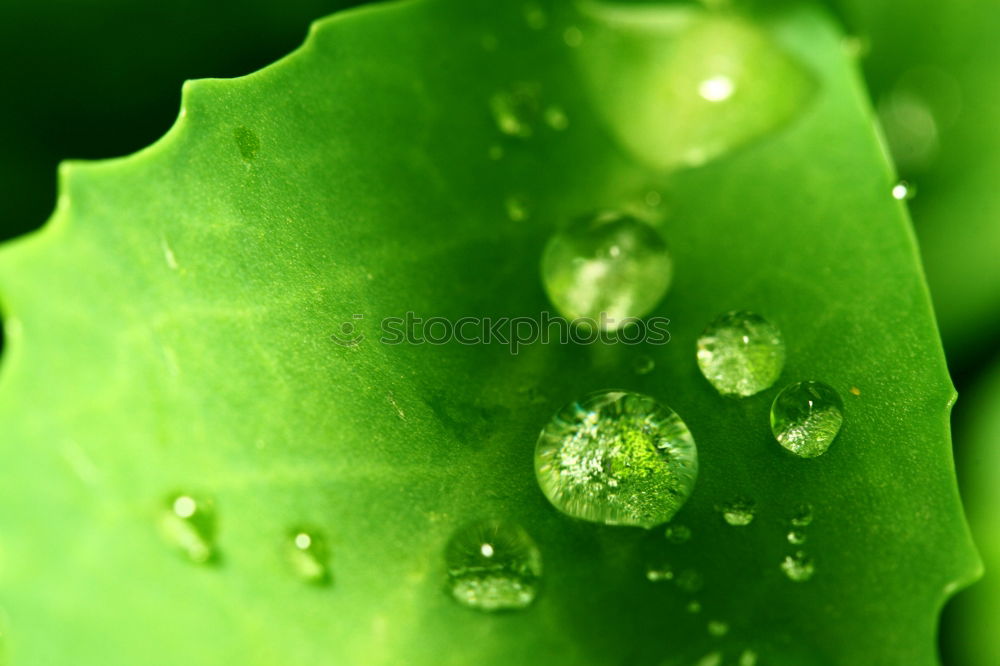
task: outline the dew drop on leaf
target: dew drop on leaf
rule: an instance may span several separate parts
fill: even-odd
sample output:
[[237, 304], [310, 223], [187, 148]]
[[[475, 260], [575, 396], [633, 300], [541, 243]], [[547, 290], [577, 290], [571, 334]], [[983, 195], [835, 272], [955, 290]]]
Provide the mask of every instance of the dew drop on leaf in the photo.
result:
[[300, 528], [293, 530], [289, 533], [286, 546], [287, 558], [292, 569], [296, 576], [305, 582], [317, 585], [322, 585], [330, 583], [329, 558], [329, 548], [325, 539], [321, 533], [315, 530]]
[[789, 523], [794, 527], [805, 527], [811, 524], [813, 520], [813, 509], [811, 505], [806, 503], [804, 503], [797, 506], [792, 513], [789, 519]]
[[709, 634], [715, 637], [721, 637], [727, 634], [729, 630], [729, 625], [724, 622], [716, 620], [708, 621], [707, 628]]
[[695, 666], [722, 666], [723, 662], [723, 656], [721, 652], [716, 651], [705, 655], [696, 662]]
[[653, 565], [647, 566], [646, 573], [646, 578], [651, 582], [658, 582], [669, 581], [673, 579], [674, 575], [673, 571], [669, 565], [664, 563], [665, 564]]
[[903, 180], [894, 185], [891, 191], [893, 198], [900, 201], [905, 201], [913, 199], [916, 195], [916, 187], [907, 181]]
[[676, 585], [682, 590], [692, 593], [700, 591], [704, 584], [703, 576], [697, 571], [693, 569], [687, 569], [679, 573], [676, 578]]
[[796, 455], [805, 458], [811, 458], [824, 454], [839, 432], [843, 419], [843, 403], [838, 393], [826, 384], [814, 381], [804, 381], [784, 387], [772, 404], [770, 417], [772, 431], [779, 444]]
[[530, 1], [523, 6], [523, 13], [525, 21], [529, 28], [536, 30], [542, 30], [548, 25], [548, 18], [544, 8], [538, 4]]
[[804, 544], [807, 538], [805, 532], [801, 530], [791, 530], [786, 534], [787, 541], [791, 544], [795, 545], [799, 545]]
[[512, 522], [497, 520], [488, 520], [467, 525], [457, 530], [449, 541], [445, 552], [448, 591], [453, 598], [464, 606], [484, 611], [516, 610], [526, 608], [536, 599], [542, 573], [541, 553], [533, 540], [522, 527]]
[[558, 131], [562, 131], [568, 128], [569, 124], [569, 120], [565, 111], [559, 106], [553, 105], [546, 108], [544, 118], [547, 125], [554, 130]]
[[637, 375], [645, 375], [651, 373], [655, 368], [655, 361], [650, 357], [646, 355], [639, 355], [633, 362], [633, 369]]
[[734, 311], [722, 315], [707, 326], [698, 339], [696, 357], [699, 368], [708, 381], [723, 395], [743, 397], [751, 396], [772, 386], [781, 374], [785, 360], [785, 346], [780, 330], [761, 316], [748, 311]]
[[701, 604], [698, 600], [693, 600], [688, 603], [686, 607], [686, 611], [691, 614], [696, 614], [701, 612], [702, 608]]
[[505, 209], [508, 217], [511, 221], [517, 222], [526, 220], [530, 215], [528, 207], [524, 198], [516, 195], [507, 196], [504, 202]]
[[509, 89], [496, 92], [489, 98], [489, 104], [497, 129], [505, 135], [524, 139], [531, 137], [534, 133], [534, 127], [540, 113], [540, 90], [538, 84], [523, 82], [513, 85]]
[[178, 493], [169, 497], [160, 514], [159, 525], [161, 534], [167, 543], [178, 550], [189, 560], [198, 564], [210, 562], [216, 556], [214, 543], [216, 527], [216, 515], [211, 501], [186, 493]]
[[591, 394], [566, 406], [556, 413], [540, 434], [535, 451], [536, 476], [543, 493], [556, 508], [568, 515], [597, 523], [651, 527], [668, 521], [684, 504], [693, 490], [697, 474], [697, 452], [695, 443], [686, 425], [673, 410], [644, 395], [622, 391], [604, 391]]
[[615, 212], [606, 212], [578, 219], [551, 237], [545, 248], [542, 259], [542, 276], [545, 289], [551, 301], [559, 312], [569, 319], [588, 318], [598, 322], [602, 329], [615, 330], [628, 323], [626, 319], [644, 316], [653, 310], [667, 292], [672, 278], [672, 259], [665, 240], [657, 229], [636, 217]]
[[670, 524], [665, 529], [665, 536], [668, 542], [676, 544], [684, 543], [690, 540], [692, 533], [690, 528], [684, 525], [674, 525]]
[[815, 567], [811, 558], [806, 555], [803, 551], [797, 551], [795, 554], [786, 556], [780, 565], [782, 570], [789, 579], [795, 582], [804, 582], [810, 579], [815, 572]]
[[758, 662], [758, 658], [757, 654], [754, 650], [747, 648], [742, 651], [737, 662], [738, 666], [756, 666]]
[[725, 522], [731, 526], [746, 526], [754, 521], [756, 509], [755, 504], [750, 500], [744, 498], [740, 498], [715, 507], [721, 514]]

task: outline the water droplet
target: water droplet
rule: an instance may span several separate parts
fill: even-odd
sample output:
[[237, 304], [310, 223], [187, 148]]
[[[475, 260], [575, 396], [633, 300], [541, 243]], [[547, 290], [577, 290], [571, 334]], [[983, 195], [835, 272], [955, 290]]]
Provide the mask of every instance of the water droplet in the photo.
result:
[[534, 30], [540, 30], [545, 28], [548, 23], [548, 18], [544, 8], [537, 4], [532, 2], [524, 5], [523, 10], [524, 19], [529, 27]]
[[723, 621], [714, 620], [707, 623], [707, 629], [709, 634], [716, 637], [723, 637], [729, 630], [729, 625]]
[[910, 200], [916, 196], [916, 187], [904, 180], [894, 185], [891, 192], [894, 199], [901, 201]]
[[244, 126], [240, 126], [235, 128], [233, 132], [235, 141], [242, 158], [246, 161], [250, 161], [254, 160], [258, 157], [260, 146], [260, 142], [256, 133], [252, 130]]
[[702, 609], [701, 603], [696, 600], [692, 600], [687, 604], [686, 609], [688, 613], [695, 614], [700, 613]]
[[697, 571], [693, 569], [686, 569], [679, 574], [676, 578], [676, 585], [684, 591], [693, 593], [698, 591], [702, 588], [704, 583], [702, 575]]
[[495, 93], [489, 100], [489, 104], [494, 120], [499, 131], [506, 135], [524, 139], [531, 137], [534, 132], [534, 125], [540, 112], [539, 103], [539, 85], [532, 83], [519, 83], [514, 85], [509, 89]]
[[582, 45], [584, 38], [582, 31], [577, 26], [568, 26], [563, 33], [563, 40], [566, 45], [572, 48], [576, 48]]
[[658, 192], [654, 190], [651, 190], [646, 193], [644, 197], [644, 201], [647, 206], [651, 208], [655, 208], [659, 206], [662, 202], [662, 195]]
[[793, 555], [788, 556], [781, 562], [781, 569], [789, 579], [795, 582], [803, 582], [809, 580], [815, 572], [815, 567], [811, 558], [807, 557], [803, 551], [798, 551]]
[[215, 557], [214, 543], [216, 524], [216, 517], [213, 505], [209, 500], [185, 493], [179, 493], [169, 497], [159, 519], [160, 532], [167, 543], [179, 550], [191, 561], [197, 563], [208, 563]]
[[800, 530], [792, 530], [787, 533], [787, 539], [790, 544], [796, 545], [800, 545], [804, 544], [807, 538], [805, 532]]
[[633, 369], [636, 374], [641, 375], [646, 375], [652, 372], [655, 368], [655, 361], [650, 357], [645, 355], [637, 356], [633, 363]]
[[505, 521], [489, 520], [468, 525], [456, 531], [447, 545], [445, 556], [448, 573], [448, 591], [462, 605], [484, 611], [514, 610], [526, 608], [537, 596], [542, 570], [541, 554], [531, 537], [517, 524]]
[[290, 532], [287, 543], [287, 556], [294, 573], [305, 582], [318, 585], [328, 584], [330, 580], [329, 565], [329, 549], [325, 539], [319, 531], [306, 529], [295, 529]]
[[786, 449], [803, 458], [811, 458], [824, 454], [839, 432], [843, 419], [843, 404], [839, 395], [833, 388], [821, 382], [807, 381], [790, 385], [781, 391], [772, 404], [770, 417], [772, 432], [779, 443]]
[[542, 276], [545, 289], [556, 308], [568, 319], [588, 318], [601, 322], [600, 326], [613, 331], [627, 323], [629, 318], [641, 317], [653, 310], [666, 293], [672, 278], [672, 259], [664, 239], [657, 229], [636, 217], [614, 212], [606, 212], [576, 220], [566, 229], [553, 235], [547, 244], [542, 259]]
[[526, 220], [529, 216], [528, 206], [523, 198], [518, 196], [508, 196], [504, 203], [506, 212], [509, 219], [516, 222]]
[[674, 577], [674, 573], [670, 566], [666, 564], [665, 564], [647, 566], [646, 575], [648, 581], [655, 582], [671, 581]]
[[629, 7], [615, 3], [588, 3], [584, 10], [593, 21], [589, 23], [587, 37], [596, 47], [578, 52], [590, 98], [620, 142], [636, 157], [656, 169], [667, 170], [702, 165], [781, 128], [802, 112], [817, 89], [817, 78], [797, 59], [780, 47], [770, 34], [751, 21], [734, 16], [735, 12], [698, 12], [680, 9], [665, 2], [660, 8], [645, 4]]
[[688, 427], [673, 410], [644, 395], [622, 391], [605, 391], [591, 394], [559, 411], [544, 428], [537, 442], [535, 454], [536, 477], [545, 495], [556, 508], [573, 517], [611, 525], [631, 525], [649, 528], [668, 521], [686, 501], [692, 492], [697, 474], [697, 449]]
[[562, 131], [568, 128], [569, 124], [569, 120], [566, 113], [561, 107], [553, 105], [548, 107], [545, 111], [544, 116], [545, 121], [548, 126], [557, 131]]
[[746, 526], [753, 522], [756, 509], [753, 501], [741, 498], [717, 507], [726, 523], [732, 526]]
[[716, 651], [705, 655], [696, 662], [695, 666], [722, 666], [723, 660], [723, 656], [721, 652]]
[[739, 655], [738, 666], [756, 666], [758, 661], [757, 653], [754, 650], [747, 648]]
[[801, 504], [796, 507], [789, 520], [790, 524], [795, 527], [805, 527], [811, 524], [813, 519], [813, 507], [809, 504]]
[[665, 529], [665, 536], [668, 541], [675, 544], [685, 543], [690, 540], [692, 534], [691, 529], [683, 525], [676, 525], [670, 524]]
[[722, 315], [707, 326], [697, 341], [697, 363], [703, 375], [722, 395], [748, 397], [771, 387], [777, 380], [783, 368], [785, 359], [785, 345], [779, 329], [758, 314], [745, 311], [734, 311]]

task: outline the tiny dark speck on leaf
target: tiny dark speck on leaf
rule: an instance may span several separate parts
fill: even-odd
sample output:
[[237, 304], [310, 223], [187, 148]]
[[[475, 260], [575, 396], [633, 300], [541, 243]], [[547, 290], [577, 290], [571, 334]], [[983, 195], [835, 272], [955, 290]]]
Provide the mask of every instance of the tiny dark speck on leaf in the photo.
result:
[[240, 126], [234, 129], [234, 137], [238, 148], [243, 159], [247, 161], [251, 161], [257, 158], [260, 147], [260, 142], [256, 133], [252, 130], [244, 126]]

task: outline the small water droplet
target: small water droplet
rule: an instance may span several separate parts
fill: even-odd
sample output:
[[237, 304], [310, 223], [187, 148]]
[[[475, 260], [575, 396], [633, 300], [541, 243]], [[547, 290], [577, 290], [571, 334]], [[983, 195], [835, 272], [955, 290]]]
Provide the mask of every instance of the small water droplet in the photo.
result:
[[646, 578], [651, 582], [658, 582], [669, 581], [674, 578], [674, 572], [668, 564], [661, 564], [659, 565], [651, 565], [647, 567], [646, 574]]
[[512, 195], [507, 197], [504, 203], [506, 212], [509, 219], [516, 222], [526, 220], [529, 216], [529, 211], [526, 201], [521, 197]]
[[841, 42], [841, 46], [845, 55], [849, 58], [858, 59], [866, 57], [870, 50], [870, 40], [866, 37], [855, 35], [848, 35], [843, 38]]
[[445, 557], [448, 574], [448, 591], [462, 605], [484, 611], [514, 610], [526, 608], [536, 599], [542, 573], [541, 554], [532, 538], [517, 524], [505, 521], [488, 520], [468, 525], [456, 531], [447, 545]]
[[734, 311], [722, 315], [707, 326], [697, 341], [697, 361], [702, 374], [722, 395], [745, 397], [753, 395], [770, 387], [776, 382], [784, 366], [785, 358], [785, 345], [780, 330], [761, 316], [747, 311]]
[[548, 25], [548, 18], [544, 8], [533, 2], [531, 2], [524, 5], [523, 10], [524, 19], [529, 27], [534, 30], [542, 30]]
[[604, 391], [591, 394], [562, 408], [544, 428], [536, 444], [535, 467], [538, 482], [545, 495], [556, 508], [571, 516], [609, 525], [631, 525], [649, 528], [668, 521], [687, 500], [693, 489], [697, 474], [697, 450], [689, 429], [673, 410], [644, 395], [622, 391]]
[[552, 236], [546, 246], [542, 259], [542, 276], [545, 289], [555, 307], [568, 319], [589, 318], [598, 322], [603, 329], [616, 330], [633, 318], [644, 316], [654, 309], [668, 290], [672, 277], [672, 259], [666, 243], [659, 231], [646, 222], [632, 216], [614, 212], [608, 212], [578, 219], [565, 229]]
[[687, 592], [693, 593], [699, 591], [703, 587], [704, 581], [702, 575], [697, 571], [693, 569], [686, 569], [679, 574], [676, 578], [676, 585], [681, 589]]
[[739, 655], [738, 666], [757, 666], [758, 660], [757, 654], [754, 650], [747, 648]]
[[716, 620], [708, 621], [707, 628], [709, 634], [716, 637], [721, 637], [727, 634], [729, 630], [729, 625], [724, 622]]
[[544, 115], [545, 123], [551, 128], [557, 131], [562, 131], [568, 128], [569, 124], [569, 120], [565, 111], [559, 106], [553, 105], [546, 108]]
[[513, 85], [507, 90], [499, 91], [490, 97], [489, 104], [496, 125], [500, 132], [508, 136], [525, 139], [531, 137], [534, 132], [534, 126], [540, 113], [539, 96], [540, 91], [538, 84], [524, 82]]
[[665, 529], [665, 537], [670, 543], [679, 544], [684, 543], [690, 540], [692, 533], [690, 528], [686, 526], [670, 524]]
[[916, 187], [904, 180], [894, 185], [891, 192], [894, 199], [901, 201], [910, 200], [916, 196]]
[[576, 48], [582, 45], [584, 38], [582, 31], [577, 26], [568, 26], [563, 33], [563, 40], [566, 45], [572, 48]]
[[804, 551], [798, 551], [793, 555], [786, 556], [781, 565], [781, 569], [789, 579], [795, 582], [803, 582], [809, 580], [815, 572], [815, 567], [812, 559], [805, 555]]
[[795, 545], [801, 545], [805, 543], [807, 539], [805, 532], [801, 530], [792, 530], [787, 533], [786, 537], [789, 543]]
[[825, 453], [839, 432], [843, 419], [843, 404], [839, 395], [833, 388], [821, 382], [807, 381], [790, 385], [781, 391], [772, 404], [770, 417], [772, 432], [779, 443], [786, 449], [803, 458], [812, 458]]
[[715, 651], [717, 652], [712, 652], [705, 655], [696, 662], [695, 666], [722, 666], [723, 662], [723, 656], [721, 652]]
[[655, 368], [655, 361], [650, 357], [646, 355], [639, 355], [633, 362], [633, 369], [636, 374], [641, 375], [646, 375], [652, 372]]
[[695, 614], [700, 613], [702, 609], [701, 603], [696, 600], [692, 600], [687, 604], [686, 609], [688, 613]]
[[754, 519], [756, 510], [754, 501], [741, 498], [716, 507], [727, 524], [733, 526], [746, 526], [752, 523]]
[[811, 524], [813, 520], [813, 507], [809, 504], [805, 503], [797, 506], [789, 519], [790, 524], [795, 527], [805, 527]]
[[318, 530], [299, 528], [290, 531], [287, 539], [286, 554], [293, 571], [301, 580], [314, 585], [324, 585], [330, 583], [329, 563], [329, 550], [326, 540]]
[[233, 132], [235, 141], [242, 158], [246, 161], [254, 161], [258, 156], [260, 148], [260, 142], [256, 133], [252, 130], [244, 126], [240, 126], [235, 128]]
[[216, 524], [216, 517], [213, 505], [209, 500], [186, 493], [178, 493], [169, 497], [159, 519], [159, 527], [164, 540], [185, 555], [190, 561], [201, 564], [210, 562], [215, 556], [214, 543]]
[[651, 208], [655, 208], [659, 206], [662, 202], [662, 195], [658, 192], [654, 190], [651, 190], [646, 193], [644, 197], [644, 201], [647, 206]]

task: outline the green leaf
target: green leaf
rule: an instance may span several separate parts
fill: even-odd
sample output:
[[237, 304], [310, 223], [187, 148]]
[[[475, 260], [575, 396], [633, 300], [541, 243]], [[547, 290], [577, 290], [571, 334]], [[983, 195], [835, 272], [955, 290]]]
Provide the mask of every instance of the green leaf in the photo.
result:
[[[639, 664], [686, 663], [720, 651], [731, 661], [748, 650], [775, 664], [935, 663], [935, 624], [945, 595], [975, 575], [977, 565], [957, 500], [946, 418], [953, 397], [905, 209], [888, 195], [893, 180], [856, 73], [841, 53], [839, 34], [818, 10], [792, 9], [740, 23], [816, 82], [809, 100], [753, 138], [737, 131], [730, 151], [697, 170], [660, 171], [616, 141], [634, 118], [655, 132], [656, 66], [623, 30], [617, 47], [596, 38], [620, 30], [604, 18], [553, 3], [539, 16], [501, 3], [438, 0], [364, 8], [320, 22], [300, 51], [242, 80], [199, 80], [185, 86], [180, 120], [160, 142], [124, 160], [63, 165], [59, 205], [47, 228], [0, 251], [0, 284], [9, 343], [0, 380], [2, 548], [0, 590], [15, 664], [130, 664]], [[386, 345], [378, 342], [383, 317], [536, 317], [548, 307], [537, 268], [545, 240], [567, 221], [599, 209], [629, 210], [657, 224], [674, 249], [675, 284], [655, 314], [671, 318], [671, 342], [661, 346], [528, 344], [513, 354], [505, 344]], [[645, 392], [676, 409], [699, 446], [700, 475], [693, 496], [674, 521], [693, 531], [688, 543], [671, 544], [660, 530], [604, 527], [570, 520], [547, 503], [535, 482], [532, 458], [537, 433], [559, 407], [593, 390], [614, 386]], [[518, 523], [536, 540], [545, 562], [541, 595], [522, 612], [489, 616], [457, 605], [444, 591], [446, 542], [461, 525], [495, 516]], [[705, 323], [729, 309], [754, 309], [781, 327], [788, 347], [780, 384], [746, 400], [723, 399], [697, 372], [693, 344]], [[829, 383], [845, 398], [845, 425], [828, 453], [814, 460], [796, 459], [775, 443], [767, 411], [780, 386], [807, 378]], [[289, 533], [313, 529], [330, 551], [330, 585], [306, 585], [288, 555]], [[586, 84], [596, 58], [629, 80], [649, 82], [635, 91], [636, 114], [594, 98], [603, 89]], [[165, 504], [181, 492], [212, 506], [194, 522], [163, 521]], [[714, 507], [741, 497], [753, 500], [757, 517], [744, 527], [729, 527]], [[815, 514], [802, 546], [787, 543], [788, 521], [802, 502]], [[789, 581], [780, 564], [801, 548], [815, 564], [807, 582]], [[668, 561], [689, 589], [645, 580], [649, 558]], [[739, 85], [775, 85], [766, 68], [749, 68]], [[655, 360], [654, 372], [638, 375], [631, 368], [641, 353]], [[682, 105], [663, 116], [690, 118]]]

